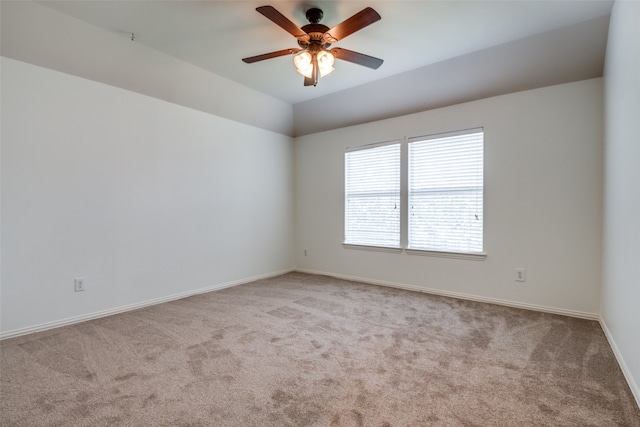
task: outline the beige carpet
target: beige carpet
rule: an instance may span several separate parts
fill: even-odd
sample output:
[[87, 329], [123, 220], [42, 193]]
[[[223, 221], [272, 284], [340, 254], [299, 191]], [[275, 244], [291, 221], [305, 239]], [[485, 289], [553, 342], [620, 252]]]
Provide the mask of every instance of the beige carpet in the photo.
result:
[[503, 426], [640, 426], [640, 412], [597, 322], [429, 295], [297, 273], [291, 274], [139, 310], [1, 342], [1, 426]]

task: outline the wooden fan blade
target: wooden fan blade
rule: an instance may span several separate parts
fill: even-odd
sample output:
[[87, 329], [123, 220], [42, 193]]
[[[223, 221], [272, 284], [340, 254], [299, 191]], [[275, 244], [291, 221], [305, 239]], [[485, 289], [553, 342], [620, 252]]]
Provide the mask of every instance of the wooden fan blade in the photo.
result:
[[263, 54], [255, 56], [241, 59], [244, 63], [252, 63], [264, 60], [292, 54], [299, 52], [302, 49], [297, 49], [291, 48]]
[[367, 7], [341, 23], [326, 32], [329, 43], [334, 43], [363, 28], [381, 19], [381, 17], [375, 10], [370, 7]]
[[303, 31], [295, 24], [271, 6], [263, 6], [256, 8], [257, 11], [292, 35], [297, 38], [306, 36], [307, 34]]
[[331, 50], [331, 52], [335, 58], [350, 62], [367, 67], [373, 69], [377, 69], [381, 66], [384, 61], [381, 59], [346, 49], [342, 48], [335, 48]]

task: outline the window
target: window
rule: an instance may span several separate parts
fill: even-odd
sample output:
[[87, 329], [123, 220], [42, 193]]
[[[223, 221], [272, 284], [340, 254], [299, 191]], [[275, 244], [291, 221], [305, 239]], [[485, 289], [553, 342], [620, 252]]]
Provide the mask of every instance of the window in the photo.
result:
[[461, 133], [409, 139], [408, 147], [409, 159], [408, 184], [409, 213], [408, 228], [408, 248], [413, 249], [449, 252], [478, 253], [483, 252], [483, 130], [475, 130]]
[[388, 143], [349, 149], [345, 155], [345, 244], [385, 247], [400, 248], [400, 181], [401, 147], [399, 142]]
[[467, 257], [477, 259], [483, 258], [483, 129], [473, 129], [459, 132], [411, 138], [403, 142], [397, 141], [347, 149], [345, 156], [345, 245], [352, 245], [389, 248], [406, 248], [408, 253], [429, 253]]

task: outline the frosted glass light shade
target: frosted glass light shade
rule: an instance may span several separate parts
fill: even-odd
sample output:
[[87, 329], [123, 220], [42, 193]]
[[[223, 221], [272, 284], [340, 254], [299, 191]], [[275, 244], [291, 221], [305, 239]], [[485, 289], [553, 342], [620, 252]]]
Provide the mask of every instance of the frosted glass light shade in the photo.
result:
[[312, 54], [308, 51], [304, 51], [294, 56], [294, 64], [298, 72], [308, 78], [312, 78], [313, 69]]
[[333, 65], [335, 59], [333, 55], [329, 51], [323, 50], [317, 54], [317, 58], [318, 66], [320, 73], [321, 77], [330, 74], [334, 69]]

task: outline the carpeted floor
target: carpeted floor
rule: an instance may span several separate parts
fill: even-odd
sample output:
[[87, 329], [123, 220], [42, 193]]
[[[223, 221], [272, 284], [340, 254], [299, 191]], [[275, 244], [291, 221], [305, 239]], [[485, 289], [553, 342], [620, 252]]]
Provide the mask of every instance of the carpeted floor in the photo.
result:
[[293, 273], [278, 277], [58, 329], [2, 341], [0, 373], [1, 411], [1, 426], [510, 426], [640, 426], [640, 412], [597, 322], [356, 283], [320, 276]]

